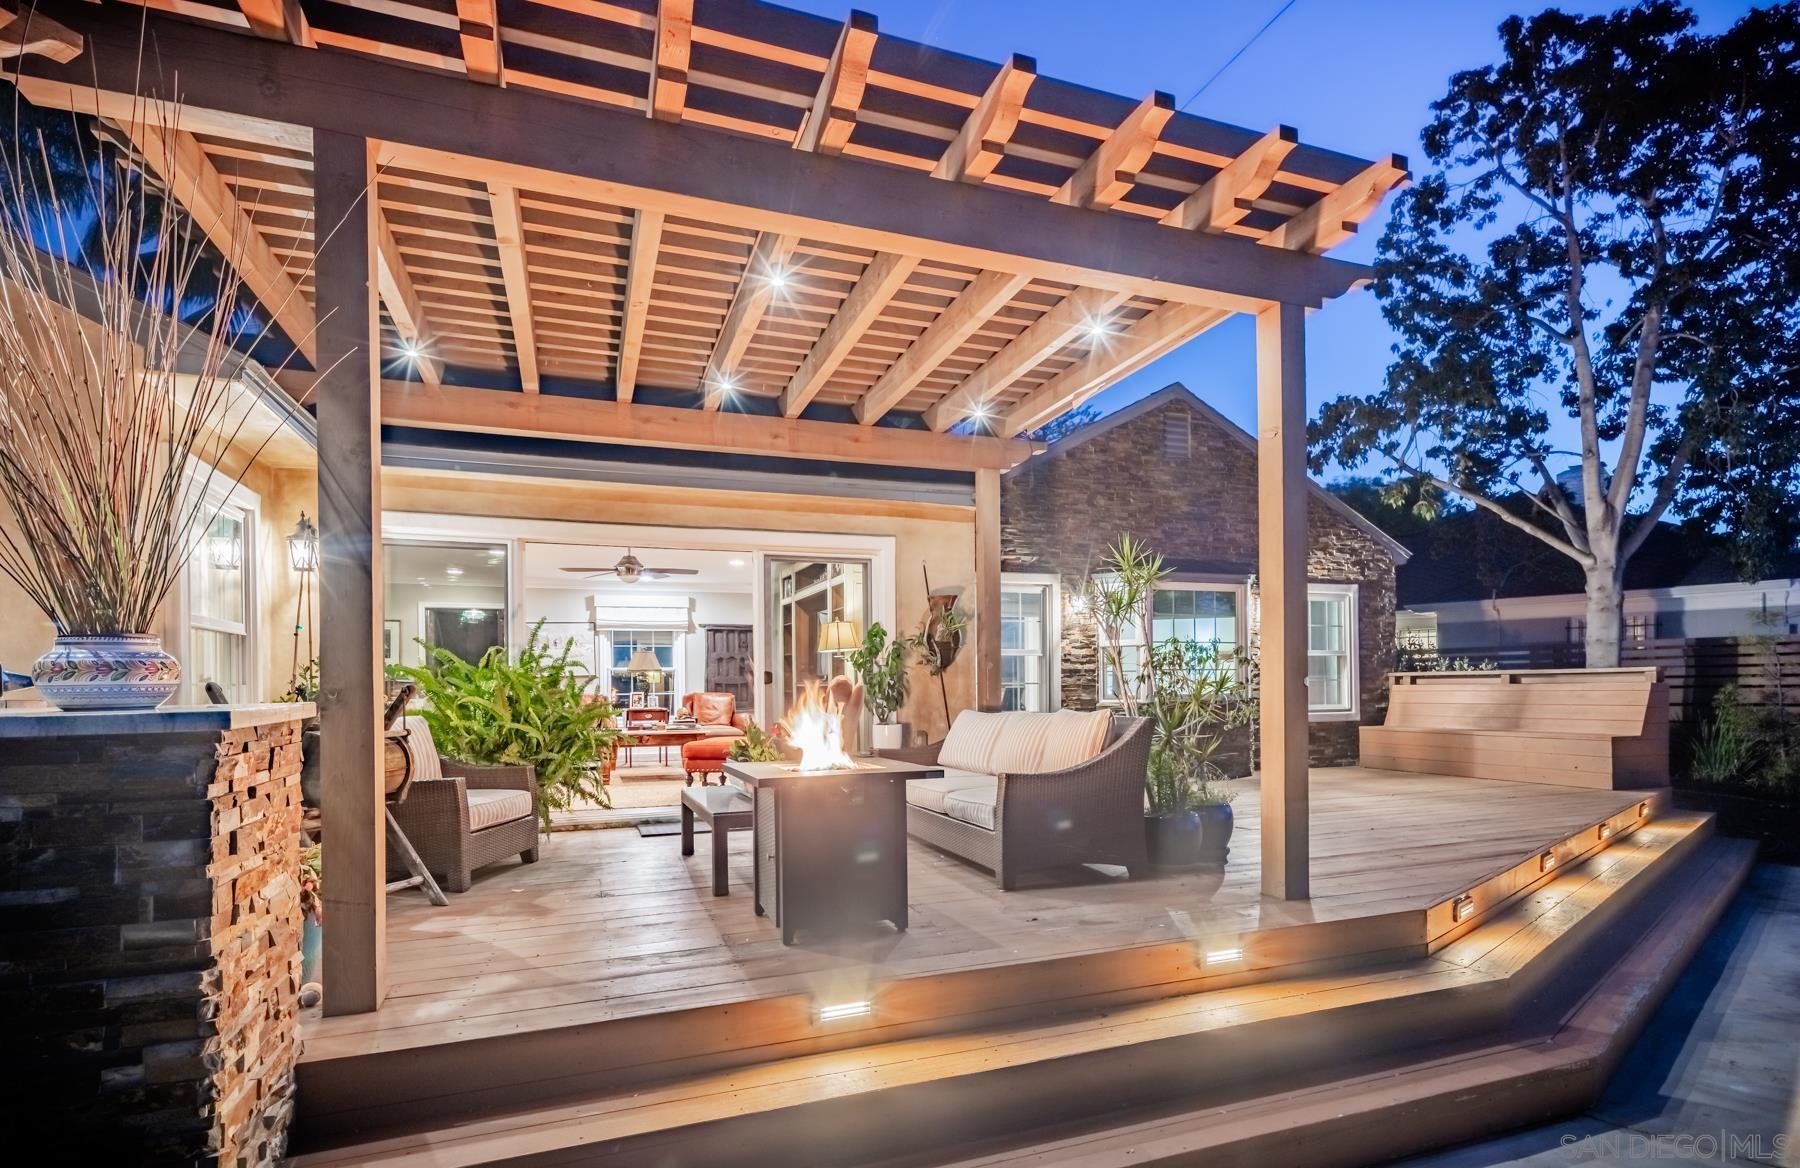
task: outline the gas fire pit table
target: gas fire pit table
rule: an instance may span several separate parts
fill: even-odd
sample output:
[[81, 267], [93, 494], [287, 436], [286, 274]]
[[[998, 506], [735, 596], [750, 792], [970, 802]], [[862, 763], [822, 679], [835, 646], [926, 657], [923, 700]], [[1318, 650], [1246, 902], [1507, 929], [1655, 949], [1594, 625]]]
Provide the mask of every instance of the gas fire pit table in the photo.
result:
[[724, 771], [752, 793], [755, 912], [772, 916], [789, 946], [800, 932], [837, 933], [868, 931], [885, 921], [901, 932], [908, 927], [905, 807], [905, 782], [942, 776], [942, 769], [886, 759], [856, 759], [854, 767], [803, 773], [797, 763], [751, 763], [726, 760]]

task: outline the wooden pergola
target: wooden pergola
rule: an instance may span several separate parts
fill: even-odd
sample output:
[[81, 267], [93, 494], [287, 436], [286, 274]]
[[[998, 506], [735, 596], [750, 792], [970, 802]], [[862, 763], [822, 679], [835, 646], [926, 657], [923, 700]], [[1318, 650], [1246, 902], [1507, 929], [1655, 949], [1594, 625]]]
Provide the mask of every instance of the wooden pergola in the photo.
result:
[[[1301, 144], [1293, 129], [1248, 130], [1177, 112], [1168, 93], [1118, 97], [1040, 75], [1028, 56], [995, 65], [883, 35], [868, 13], [837, 22], [749, 0], [682, 0], [519, 0], [501, 21], [494, 0], [45, 2], [30, 30], [0, 2], [0, 55], [24, 54], [19, 85], [28, 99], [110, 121], [206, 231], [228, 247], [251, 290], [316, 375], [294, 370], [286, 384], [313, 392], [319, 419], [323, 573], [327, 827], [338, 872], [380, 872], [378, 773], [380, 424], [968, 471], [975, 483], [977, 661], [984, 698], [998, 693], [999, 474], [1033, 454], [1025, 434], [1234, 314], [1255, 314], [1259, 369], [1265, 890], [1278, 897], [1306, 896], [1304, 313], [1368, 279], [1366, 268], [1326, 258], [1407, 174], [1400, 156], [1367, 161]], [[380, 884], [333, 877], [332, 1010], [370, 1009], [380, 1001]], [[144, 93], [182, 100], [175, 125], [144, 115]]]

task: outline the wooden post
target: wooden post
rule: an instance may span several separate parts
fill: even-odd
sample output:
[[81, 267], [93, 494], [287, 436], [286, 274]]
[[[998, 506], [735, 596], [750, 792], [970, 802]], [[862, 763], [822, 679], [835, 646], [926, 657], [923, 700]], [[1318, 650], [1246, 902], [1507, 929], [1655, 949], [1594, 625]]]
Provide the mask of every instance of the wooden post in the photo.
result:
[[1309, 898], [1309, 838], [1306, 561], [1308, 547], [1303, 308], [1277, 303], [1259, 313], [1256, 322], [1258, 410], [1258, 513], [1261, 707], [1260, 716], [1261, 854], [1263, 893], [1281, 899], [1300, 900]]
[[385, 992], [385, 850], [381, 715], [380, 413], [375, 221], [370, 143], [363, 137], [319, 130], [314, 135], [317, 318], [320, 377], [315, 388], [318, 442], [321, 613], [320, 632], [325, 914], [330, 923], [323, 947], [324, 1010], [332, 1016], [376, 1010]]
[[975, 489], [974, 626], [977, 674], [977, 706], [984, 710], [998, 709], [1001, 699], [1000, 627], [1001, 587], [1001, 495], [1000, 472], [993, 470], [976, 470]]

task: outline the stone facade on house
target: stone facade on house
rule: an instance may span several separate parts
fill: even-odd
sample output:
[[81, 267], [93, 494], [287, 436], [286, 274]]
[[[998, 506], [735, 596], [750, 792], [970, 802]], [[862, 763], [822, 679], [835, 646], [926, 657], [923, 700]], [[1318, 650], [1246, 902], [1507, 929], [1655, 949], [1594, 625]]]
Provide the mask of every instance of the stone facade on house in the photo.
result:
[[[1002, 484], [1002, 558], [1005, 571], [1054, 575], [1061, 585], [1060, 701], [1067, 708], [1093, 708], [1098, 701], [1099, 664], [1094, 623], [1071, 604], [1090, 574], [1102, 570], [1109, 547], [1126, 532], [1165, 556], [1176, 581], [1236, 582], [1245, 588], [1249, 644], [1254, 649], [1256, 634], [1257, 491], [1254, 440], [1177, 383], [1128, 408], [1062, 438], [1049, 451], [1008, 473]], [[1320, 490], [1309, 500], [1308, 582], [1357, 586], [1358, 717], [1311, 722], [1311, 752], [1313, 765], [1348, 765], [1358, 761], [1357, 724], [1380, 722], [1386, 708], [1385, 675], [1394, 668], [1395, 573], [1404, 551]], [[1245, 769], [1241, 743], [1233, 743], [1236, 768]]]
[[[214, 715], [249, 723], [204, 730], [71, 733], [47, 720], [106, 717], [13, 712], [0, 729], [0, 1077], [8, 1084], [11, 1148], [56, 1149], [55, 1163], [207, 1166], [233, 1168], [278, 1164], [284, 1155], [298, 1052], [301, 915], [297, 874], [301, 822], [300, 727], [310, 705]], [[123, 715], [145, 725], [178, 726], [183, 713]], [[46, 724], [33, 735], [21, 718]]]

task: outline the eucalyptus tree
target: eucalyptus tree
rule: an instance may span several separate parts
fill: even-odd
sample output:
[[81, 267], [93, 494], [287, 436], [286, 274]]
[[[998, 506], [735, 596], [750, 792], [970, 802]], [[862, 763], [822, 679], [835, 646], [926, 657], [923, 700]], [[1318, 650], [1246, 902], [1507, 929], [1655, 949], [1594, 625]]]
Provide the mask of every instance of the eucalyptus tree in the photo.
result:
[[[1500, 61], [1454, 75], [1422, 136], [1430, 171], [1398, 200], [1376, 262], [1376, 294], [1398, 338], [1382, 392], [1328, 402], [1311, 429], [1315, 465], [1376, 463], [1488, 511], [1578, 562], [1585, 576], [1589, 666], [1617, 664], [1623, 567], [1669, 510], [1736, 536], [1743, 569], [1752, 570], [1795, 537], [1800, 436], [1800, 255], [1793, 243], [1800, 212], [1800, 5], [1785, 3], [1752, 12], [1716, 36], [1698, 33], [1692, 13], [1670, 0], [1656, 0], [1591, 18], [1553, 10], [1502, 24]], [[1552, 417], [1578, 435], [1578, 451], [1556, 449]], [[1552, 462], [1579, 457], [1579, 480], [1559, 482]]]

